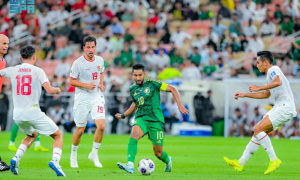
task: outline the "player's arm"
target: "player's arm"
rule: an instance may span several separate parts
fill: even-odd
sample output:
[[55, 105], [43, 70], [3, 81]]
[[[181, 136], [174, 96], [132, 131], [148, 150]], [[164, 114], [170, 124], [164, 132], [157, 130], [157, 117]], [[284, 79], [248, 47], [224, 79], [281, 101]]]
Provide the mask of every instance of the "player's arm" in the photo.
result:
[[269, 98], [271, 94], [269, 90], [266, 90], [262, 92], [252, 93], [239, 93], [239, 92], [235, 94], [234, 98], [237, 99], [240, 97], [242, 98], [245, 97], [257, 99], [264, 99]]
[[104, 79], [104, 75], [105, 77], [104, 72], [103, 72], [101, 73], [100, 74], [100, 82], [99, 87], [102, 92], [105, 92]]
[[251, 92], [256, 91], [260, 91], [265, 90], [272, 89], [281, 85], [282, 85], [282, 82], [279, 76], [280, 75], [276, 75], [273, 79], [274, 80], [270, 83], [266, 85], [260, 86], [253, 85], [249, 86], [249, 89]]
[[175, 88], [172, 86], [165, 83], [162, 83], [161, 87], [160, 88], [161, 91], [170, 92], [171, 92], [176, 101], [178, 107], [180, 112], [183, 114], [187, 115], [189, 113], [187, 109], [182, 105], [179, 93], [176, 88]]
[[88, 83], [90, 84], [80, 82], [80, 81], [76, 79], [71, 77], [70, 80], [70, 84], [73, 86], [77, 87], [84, 88], [88, 89], [93, 90], [95, 89], [96, 85], [94, 82]]
[[47, 93], [52, 94], [58, 94], [58, 96], [61, 92], [62, 91], [58, 88], [54, 87], [51, 86], [49, 82], [45, 83], [44, 82], [43, 86]]
[[117, 119], [123, 119], [128, 116], [135, 112], [137, 108], [137, 106], [135, 102], [133, 102], [128, 110], [124, 112], [124, 114], [117, 113], [115, 116]]

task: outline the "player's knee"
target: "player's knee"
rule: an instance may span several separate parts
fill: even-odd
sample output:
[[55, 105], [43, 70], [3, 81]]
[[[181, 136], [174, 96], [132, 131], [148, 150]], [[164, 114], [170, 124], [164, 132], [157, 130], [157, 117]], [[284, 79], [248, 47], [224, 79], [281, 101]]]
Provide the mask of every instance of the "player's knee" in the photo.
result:
[[139, 139], [139, 135], [140, 136], [138, 132], [132, 132], [130, 136], [130, 138]]
[[76, 130], [79, 136], [82, 136], [84, 132], [85, 128], [77, 128]]
[[104, 131], [105, 129], [105, 124], [102, 124], [98, 127], [100, 131]]
[[157, 158], [160, 158], [162, 155], [162, 151], [155, 151], [154, 153]]
[[32, 138], [36, 139], [38, 135], [39, 134], [35, 131], [36, 132], [33, 132], [31, 136], [30, 135], [26, 135], [28, 136]]

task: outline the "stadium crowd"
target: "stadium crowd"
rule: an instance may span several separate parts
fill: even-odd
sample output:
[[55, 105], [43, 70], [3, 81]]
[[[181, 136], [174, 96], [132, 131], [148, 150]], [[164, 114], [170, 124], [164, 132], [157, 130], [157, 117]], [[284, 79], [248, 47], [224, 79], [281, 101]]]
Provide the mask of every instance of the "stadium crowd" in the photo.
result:
[[[50, 78], [53, 85], [59, 87], [65, 92], [74, 93], [74, 87], [70, 86], [68, 78], [71, 64], [82, 54], [82, 40], [87, 35], [94, 35], [97, 39], [97, 54], [103, 57], [106, 62], [106, 75], [105, 82], [108, 95], [112, 100], [108, 107], [109, 111], [114, 114], [119, 103], [131, 102], [129, 98], [116, 98], [115, 94], [108, 92], [128, 92], [129, 87], [133, 82], [130, 74], [127, 70], [136, 62], [144, 64], [147, 70], [147, 76], [153, 79], [167, 80], [168, 79], [199, 80], [224, 77], [254, 77], [263, 75], [258, 70], [256, 66], [255, 52], [268, 49], [275, 39], [281, 39], [300, 30], [299, 0], [269, 0], [265, 1], [237, 0], [121, 0], [35, 0], [36, 9], [35, 14], [27, 14], [25, 10], [19, 14], [9, 14], [9, 0], [0, 0], [0, 33], [5, 34], [10, 38], [19, 39], [23, 32], [29, 32], [33, 37], [32, 43], [36, 46], [38, 60], [37, 65], [41, 67], [47, 67], [46, 73]], [[294, 36], [286, 40], [290, 45], [286, 52], [275, 52], [276, 63], [289, 78], [300, 78], [300, 41]], [[58, 99], [60, 103], [56, 104], [57, 96], [48, 96], [44, 93], [43, 101], [44, 107], [53, 106], [51, 110], [45, 109], [57, 123], [61, 122], [62, 118], [71, 119], [72, 110], [68, 103], [68, 95]], [[12, 46], [5, 57], [8, 66], [13, 66], [20, 63], [19, 49], [22, 44]], [[75, 11], [81, 12], [79, 18], [73, 18]], [[70, 130], [71, 122], [65, 124], [65, 129]], [[221, 75], [217, 75], [220, 70], [224, 70]], [[245, 64], [239, 65], [240, 59]]]

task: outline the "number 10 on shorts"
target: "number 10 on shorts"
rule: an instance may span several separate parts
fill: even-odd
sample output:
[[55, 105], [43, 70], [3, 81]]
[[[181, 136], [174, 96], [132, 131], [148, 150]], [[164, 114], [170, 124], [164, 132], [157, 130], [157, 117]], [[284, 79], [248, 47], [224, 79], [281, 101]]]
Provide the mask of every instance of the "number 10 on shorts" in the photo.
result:
[[100, 113], [103, 113], [104, 109], [102, 106], [98, 106], [98, 111], [96, 112]]
[[163, 131], [159, 131], [161, 132], [157, 132], [157, 139], [163, 139]]

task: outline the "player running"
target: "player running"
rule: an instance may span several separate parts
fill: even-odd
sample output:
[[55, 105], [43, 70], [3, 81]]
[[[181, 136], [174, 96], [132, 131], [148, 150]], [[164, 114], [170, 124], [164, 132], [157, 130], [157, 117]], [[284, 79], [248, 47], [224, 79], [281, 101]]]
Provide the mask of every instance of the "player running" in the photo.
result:
[[83, 48], [86, 54], [80, 57], [73, 63], [70, 74], [70, 84], [76, 87], [75, 93], [74, 108], [74, 120], [76, 124], [76, 130], [73, 136], [72, 143], [72, 149], [70, 159], [70, 163], [72, 168], [78, 168], [77, 157], [77, 150], [80, 143], [81, 137], [85, 130], [87, 123], [88, 114], [91, 113], [92, 118], [95, 122], [97, 128], [94, 136], [94, 140], [92, 150], [88, 157], [92, 162], [93, 160], [95, 166], [99, 168], [103, 167], [99, 161], [98, 154], [98, 150], [100, 147], [103, 138], [105, 127], [105, 113], [104, 106], [105, 102], [103, 92], [105, 91], [104, 82], [104, 61], [102, 57], [95, 55], [96, 47], [96, 39], [91, 36], [86, 36], [83, 41]]
[[41, 93], [41, 87], [42, 85], [49, 94], [60, 94], [61, 92], [59, 88], [55, 88], [51, 86], [46, 75], [43, 70], [35, 66], [34, 65], [36, 60], [35, 49], [30, 46], [26, 46], [20, 49], [21, 58], [23, 63], [20, 65], [0, 70], [0, 76], [10, 78], [12, 85], [12, 94], [14, 107], [13, 114], [13, 118], [18, 126], [28, 135], [22, 142], [17, 151], [15, 156], [10, 160], [10, 169], [13, 174], [18, 175], [19, 163], [23, 155], [37, 137], [37, 131], [41, 134], [48, 136], [50, 135], [54, 140], [53, 145], [53, 156], [48, 166], [56, 172], [57, 176], [66, 176], [62, 170], [59, 163], [61, 157], [63, 142], [63, 136], [57, 125], [47, 116], [40, 109], [39, 104], [39, 100]]
[[167, 154], [163, 149], [164, 131], [164, 117], [161, 109], [160, 100], [160, 91], [171, 92], [175, 99], [179, 108], [180, 112], [186, 115], [188, 114], [188, 110], [182, 105], [178, 91], [173, 87], [167, 84], [158, 81], [150, 80], [145, 78], [144, 65], [140, 64], [135, 64], [132, 68], [132, 72], [136, 83], [130, 87], [130, 92], [133, 102], [128, 110], [123, 114], [115, 114], [116, 118], [122, 119], [128, 116], [137, 110], [135, 117], [135, 122], [134, 122], [128, 146], [127, 155], [128, 163], [122, 163], [118, 162], [117, 165], [121, 170], [125, 170], [129, 173], [134, 173], [134, 165], [135, 157], [137, 153], [137, 143], [139, 139], [148, 133], [148, 138], [152, 143], [154, 152], [156, 157], [165, 163], [165, 172], [171, 172], [172, 168], [172, 157]]
[[269, 98], [272, 93], [275, 99], [275, 103], [274, 108], [272, 108], [254, 128], [254, 134], [252, 138], [246, 148], [242, 156], [239, 160], [231, 160], [226, 157], [224, 157], [225, 162], [239, 172], [242, 171], [246, 163], [249, 159], [258, 149], [261, 144], [265, 150], [268, 154], [270, 159], [269, 168], [263, 173], [266, 175], [271, 173], [277, 169], [281, 164], [281, 160], [277, 158], [268, 134], [279, 127], [287, 122], [294, 117], [296, 117], [296, 109], [292, 92], [288, 81], [278, 66], [273, 66], [273, 56], [271, 52], [267, 51], [262, 51], [257, 53], [257, 66], [260, 72], [264, 72], [267, 76], [267, 85], [260, 86], [252, 85], [248, 87], [251, 92], [263, 91], [257, 93], [236, 93], [234, 97], [236, 100], [240, 97], [246, 97], [258, 99], [262, 99]]
[[[2, 34], [0, 34], [0, 70], [4, 69], [6, 66], [6, 62], [4, 58], [4, 55], [7, 53], [8, 49], [9, 41], [8, 37]], [[6, 171], [10, 169], [9, 165], [2, 161], [1, 156], [0, 158], [0, 172], [2, 171]], [[1, 93], [3, 83], [5, 78], [0, 76], [0, 91]], [[0, 121], [0, 134], [1, 132], [1, 124], [2, 124]]]

